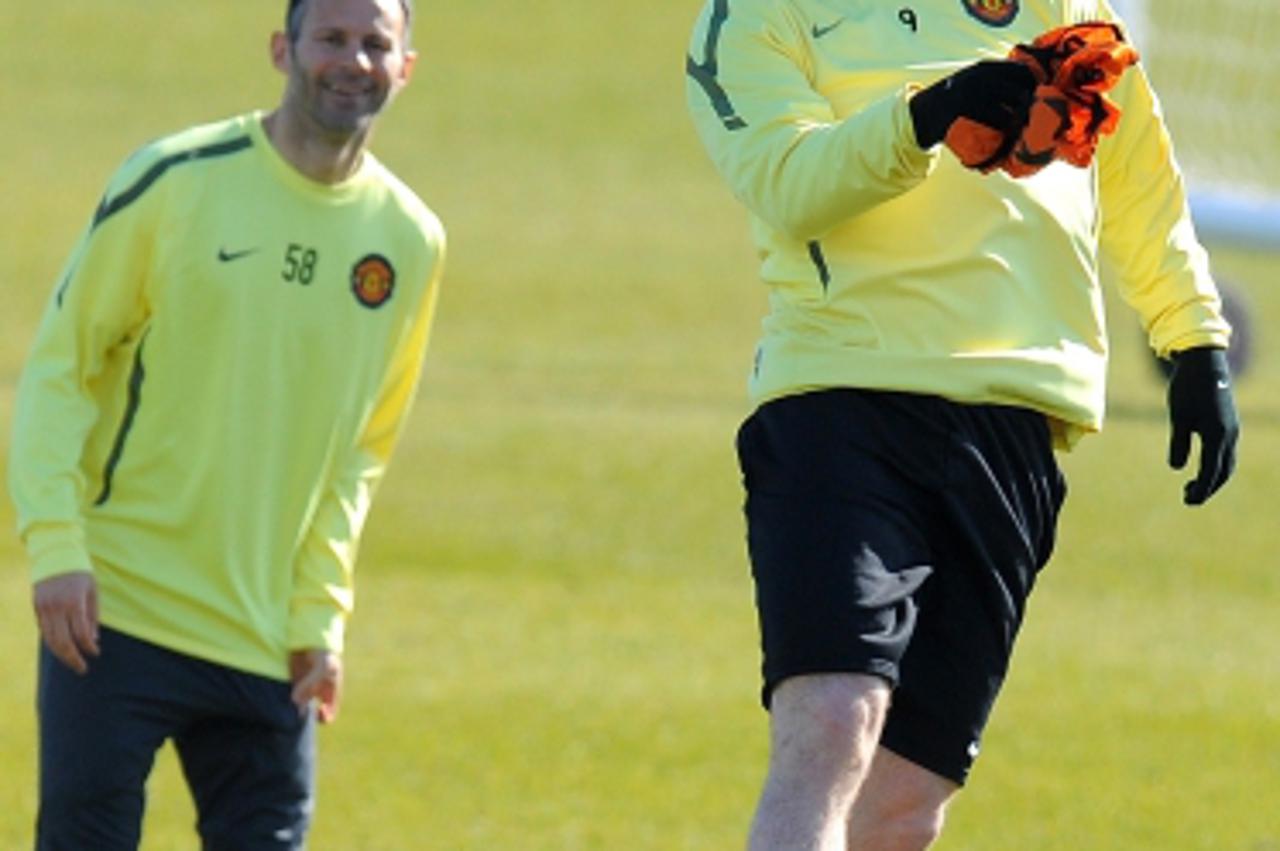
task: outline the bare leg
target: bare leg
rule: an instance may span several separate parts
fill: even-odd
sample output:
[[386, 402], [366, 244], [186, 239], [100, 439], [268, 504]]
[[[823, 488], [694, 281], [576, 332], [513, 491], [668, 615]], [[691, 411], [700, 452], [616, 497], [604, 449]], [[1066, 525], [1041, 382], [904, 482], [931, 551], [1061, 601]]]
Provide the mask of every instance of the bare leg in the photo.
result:
[[871, 770], [856, 799], [849, 822], [848, 851], [917, 851], [928, 847], [940, 834], [948, 801], [959, 788], [957, 784], [923, 768], [884, 748], [879, 748], [875, 755]]
[[890, 687], [880, 678], [858, 674], [802, 675], [785, 680], [774, 690], [771, 705], [771, 752], [768, 774], [751, 830], [749, 851], [845, 851], [849, 815], [860, 786], [869, 772], [889, 702]]

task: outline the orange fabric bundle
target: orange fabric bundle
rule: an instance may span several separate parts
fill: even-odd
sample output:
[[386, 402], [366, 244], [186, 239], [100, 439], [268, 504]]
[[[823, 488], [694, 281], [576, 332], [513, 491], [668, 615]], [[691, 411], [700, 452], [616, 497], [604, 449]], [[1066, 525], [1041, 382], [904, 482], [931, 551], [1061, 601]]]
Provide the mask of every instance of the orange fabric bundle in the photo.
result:
[[1008, 134], [962, 116], [954, 122], [946, 135], [946, 143], [966, 166], [988, 173], [998, 167], [1015, 178], [1031, 175], [1058, 158], [1083, 168], [1090, 164], [1101, 136], [1115, 131], [1122, 112], [1103, 94], [1114, 87], [1125, 70], [1138, 61], [1138, 52], [1126, 42], [1118, 25], [1096, 22], [1061, 27], [1042, 34], [1030, 45], [1017, 45], [1008, 57], [1029, 66], [1038, 82], [1026, 124], [1018, 131]]

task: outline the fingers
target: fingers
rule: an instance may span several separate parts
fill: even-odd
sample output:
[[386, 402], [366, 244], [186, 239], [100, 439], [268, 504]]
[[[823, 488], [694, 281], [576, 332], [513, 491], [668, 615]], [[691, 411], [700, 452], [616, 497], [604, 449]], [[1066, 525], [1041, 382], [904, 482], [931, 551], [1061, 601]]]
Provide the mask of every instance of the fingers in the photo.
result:
[[1038, 83], [1033, 71], [1021, 62], [1002, 61], [991, 64], [985, 75], [984, 83], [988, 99], [1023, 108], [1028, 108], [1033, 100]]
[[1026, 122], [1027, 110], [1002, 101], [993, 101], [980, 104], [975, 104], [967, 116], [981, 124], [1007, 134], [1020, 130]]
[[1206, 346], [1193, 348], [1173, 354], [1174, 365], [1168, 388], [1168, 408], [1172, 427], [1169, 454], [1169, 465], [1180, 470], [1189, 458], [1193, 433], [1199, 436], [1200, 456], [1196, 477], [1184, 486], [1184, 502], [1189, 505], [1201, 505], [1226, 482], [1234, 470], [1240, 427], [1231, 392], [1230, 370], [1224, 349]]
[[87, 674], [88, 665], [75, 640], [68, 619], [60, 613], [37, 614], [41, 635], [46, 645], [56, 658], [79, 675]]
[[315, 704], [318, 720], [322, 723], [328, 723], [336, 719], [341, 695], [342, 669], [339, 657], [326, 650], [297, 651], [291, 656], [290, 665], [294, 686], [291, 693], [291, 698], [300, 714], [304, 714]]
[[1174, 423], [1172, 428], [1168, 459], [1169, 466], [1174, 469], [1183, 469], [1189, 457], [1191, 442], [1191, 429]]
[[322, 723], [329, 723], [337, 719], [340, 695], [339, 681], [320, 672], [309, 676], [295, 686], [292, 693], [292, 699], [300, 714], [305, 714], [314, 704], [317, 714], [317, 719]]
[[295, 679], [291, 695], [291, 700], [298, 708], [300, 713], [305, 712], [309, 707], [313, 699], [317, 699], [323, 678], [323, 669], [311, 668], [300, 679]]
[[340, 691], [339, 683], [336, 679], [326, 678], [321, 685], [318, 696], [319, 703], [317, 709], [319, 722], [328, 724], [335, 720], [338, 714]]
[[1220, 484], [1221, 457], [1220, 452], [1216, 451], [1212, 447], [1202, 446], [1199, 472], [1196, 478], [1185, 485], [1184, 490], [1184, 503], [1188, 505], [1199, 505], [1204, 503]]
[[88, 670], [88, 662], [85, 656], [95, 657], [100, 654], [96, 630], [84, 617], [59, 612], [51, 614], [37, 616], [42, 637], [52, 653], [61, 661], [78, 674], [85, 674]]
[[1184, 491], [1184, 503], [1188, 505], [1199, 505], [1204, 503], [1225, 484], [1234, 470], [1235, 464], [1235, 436], [1231, 434], [1214, 436], [1207, 439], [1202, 433], [1201, 438], [1202, 447], [1199, 470], [1196, 479], [1186, 484]]
[[1029, 91], [1034, 89], [1038, 83], [1036, 75], [1028, 65], [1022, 62], [1006, 59], [983, 60], [971, 66], [974, 74], [980, 76], [989, 84], [1001, 83], [1006, 85], [1013, 86]]
[[94, 657], [99, 656], [96, 592], [91, 590], [80, 605], [74, 608], [70, 614], [69, 623], [72, 638], [77, 648]]
[[1030, 93], [1038, 86], [1040, 81], [1034, 71], [1026, 63], [1015, 61], [1007, 61], [1012, 67], [1007, 70], [1008, 79], [1024, 91]]
[[79, 572], [55, 576], [37, 583], [33, 590], [33, 602], [42, 638], [55, 657], [79, 674], [84, 674], [89, 670], [86, 656], [95, 657], [100, 653], [98, 641], [98, 609], [96, 584], [91, 574]]
[[96, 590], [96, 584], [91, 586], [87, 601], [86, 610], [89, 623], [92, 628], [93, 638], [95, 649], [95, 655], [98, 655], [96, 650], [98, 638], [99, 611], [98, 596]]
[[1008, 133], [1021, 130], [1026, 123], [1034, 98], [1034, 88], [1025, 88], [1013, 82], [998, 78], [990, 83], [981, 97], [972, 99], [960, 113], [989, 127]]

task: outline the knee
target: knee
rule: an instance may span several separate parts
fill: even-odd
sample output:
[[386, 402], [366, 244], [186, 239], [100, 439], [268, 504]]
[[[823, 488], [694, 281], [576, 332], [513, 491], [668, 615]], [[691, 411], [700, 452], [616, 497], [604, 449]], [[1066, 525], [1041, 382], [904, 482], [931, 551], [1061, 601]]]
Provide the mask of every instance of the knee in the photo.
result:
[[144, 798], [142, 789], [92, 788], [85, 784], [62, 783], [55, 785], [46, 783], [42, 786], [36, 822], [36, 847], [42, 851], [68, 851], [91, 848], [136, 848], [140, 840]]
[[278, 804], [263, 803], [254, 807], [201, 815], [197, 825], [204, 851], [289, 851], [306, 847], [306, 840], [313, 810], [313, 801], [309, 798], [303, 801]]
[[932, 845], [942, 833], [943, 814], [941, 809], [933, 810], [920, 809], [887, 814], [875, 823], [858, 825], [849, 835], [849, 851], [919, 851]]
[[128, 805], [143, 798], [145, 778], [128, 778], [110, 770], [93, 770], [96, 766], [93, 760], [66, 757], [55, 762], [47, 758], [42, 761], [39, 788], [39, 805], [42, 816], [51, 820], [59, 820], [82, 811], [101, 809], [127, 809]]
[[882, 681], [866, 675], [801, 675], [778, 685], [773, 697], [772, 710], [779, 746], [798, 743], [804, 751], [843, 759], [860, 751], [869, 752], [878, 740], [888, 703], [888, 688]]

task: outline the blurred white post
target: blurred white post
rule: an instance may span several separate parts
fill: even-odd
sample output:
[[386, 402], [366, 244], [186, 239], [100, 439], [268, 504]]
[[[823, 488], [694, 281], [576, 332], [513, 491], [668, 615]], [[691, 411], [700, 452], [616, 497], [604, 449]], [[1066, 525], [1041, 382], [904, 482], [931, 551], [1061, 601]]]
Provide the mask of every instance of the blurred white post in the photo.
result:
[[[1280, 196], [1275, 187], [1239, 177], [1224, 182], [1210, 178], [1192, 168], [1189, 172], [1190, 204], [1198, 230], [1207, 238], [1272, 251], [1280, 250]], [[1111, 0], [1111, 5], [1125, 23], [1130, 40], [1145, 54], [1177, 51], [1194, 42], [1194, 35], [1176, 31], [1153, 31], [1149, 10], [1153, 7], [1151, 0]], [[1229, 5], [1254, 12], [1255, 30], [1263, 24], [1260, 10], [1269, 9], [1266, 20], [1273, 31], [1277, 19], [1272, 0], [1233, 0]], [[1256, 102], [1236, 104], [1230, 102], [1230, 89], [1223, 83], [1224, 98], [1213, 96], [1209, 102], [1219, 108], [1228, 108], [1227, 119], [1236, 119], [1260, 108]], [[1276, 73], [1274, 47], [1268, 44], [1262, 56], [1267, 57], [1253, 74], [1261, 86], [1269, 86]], [[1248, 42], [1265, 36], [1265, 30], [1249, 31], [1247, 21], [1241, 34], [1239, 56], [1249, 56]], [[1212, 84], [1212, 77], [1198, 79], [1194, 96], [1202, 98], [1200, 90]], [[1178, 90], [1161, 88], [1161, 92], [1171, 98], [1179, 94]], [[1242, 132], [1228, 129], [1229, 120], [1223, 120], [1223, 133]], [[1170, 20], [1171, 10], [1164, 10], [1166, 25]], [[1230, 148], [1224, 146], [1214, 152], [1219, 155]], [[1263, 128], [1274, 128], [1274, 121]], [[1204, 107], [1203, 99], [1196, 106]], [[1233, 54], [1226, 59], [1239, 58]]]

